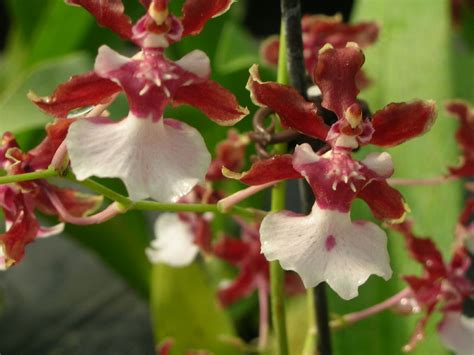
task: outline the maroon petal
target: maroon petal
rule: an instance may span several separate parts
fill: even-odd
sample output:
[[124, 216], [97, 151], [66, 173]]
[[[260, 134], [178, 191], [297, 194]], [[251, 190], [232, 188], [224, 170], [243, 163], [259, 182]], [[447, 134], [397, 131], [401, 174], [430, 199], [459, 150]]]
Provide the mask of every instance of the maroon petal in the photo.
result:
[[463, 155], [461, 165], [458, 167], [453, 167], [449, 169], [453, 175], [464, 176], [474, 176], [474, 110], [467, 102], [460, 100], [454, 100], [446, 103], [446, 110], [459, 120], [460, 126], [456, 133], [455, 138], [463, 151]]
[[345, 110], [350, 106], [355, 103], [359, 91], [356, 78], [358, 73], [364, 62], [364, 54], [356, 44], [352, 42], [347, 44], [345, 48], [336, 49], [329, 44], [325, 45], [319, 52], [317, 63], [313, 73], [315, 82], [321, 90], [323, 99], [322, 104], [323, 107], [336, 113], [339, 119], [343, 119]]
[[391, 223], [402, 223], [408, 211], [408, 207], [404, 201], [403, 197], [399, 191], [393, 188], [384, 180], [374, 180], [367, 185], [359, 192], [357, 196], [366, 202], [370, 208], [374, 216], [378, 219], [387, 221]]
[[250, 75], [246, 88], [250, 91], [252, 100], [257, 106], [268, 107], [279, 115], [281, 122], [284, 127], [291, 127], [306, 135], [325, 140], [328, 132], [329, 128], [318, 114], [317, 109], [314, 103], [306, 101], [295, 89], [290, 86], [280, 84], [272, 82], [262, 82], [260, 79], [257, 65], [254, 65], [249, 69]]
[[58, 117], [66, 117], [72, 110], [88, 106], [109, 103], [113, 96], [121, 90], [119, 86], [110, 80], [99, 77], [95, 72], [89, 72], [84, 74], [71, 77], [66, 83], [59, 85], [52, 95], [48, 97], [39, 97], [33, 93], [29, 93], [29, 97], [37, 106], [48, 114]]
[[471, 198], [466, 201], [465, 206], [463, 210], [459, 219], [459, 223], [463, 225], [467, 226], [471, 220], [471, 217], [474, 213], [474, 198]]
[[58, 119], [53, 123], [51, 123], [46, 126], [47, 137], [37, 146], [28, 152], [26, 164], [33, 170], [46, 169], [50, 164], [54, 155], [65, 138], [67, 134], [69, 127], [75, 120], [69, 119]]
[[220, 289], [218, 292], [218, 296], [221, 303], [225, 306], [233, 303], [242, 298], [249, 296], [251, 292], [255, 289], [256, 276], [250, 268], [242, 268], [240, 273], [236, 279], [228, 286]]
[[24, 255], [26, 245], [34, 241], [39, 230], [39, 224], [34, 214], [25, 199], [23, 194], [20, 193], [15, 196], [16, 214], [9, 229], [0, 236], [0, 241], [3, 245], [7, 260], [7, 265], [10, 265], [21, 260]]
[[281, 180], [302, 178], [301, 174], [293, 168], [293, 159], [292, 155], [287, 154], [285, 155], [281, 155], [275, 156], [269, 159], [255, 162], [248, 171], [241, 173], [235, 173], [224, 168], [223, 173], [226, 177], [239, 180], [248, 185], [260, 185], [274, 181], [279, 181]]
[[279, 51], [279, 36], [275, 35], [271, 36], [262, 42], [260, 46], [260, 57], [265, 64], [271, 67], [277, 67], [278, 63]]
[[430, 129], [434, 122], [436, 117], [436, 110], [434, 101], [416, 101], [411, 103], [391, 103], [384, 108], [376, 112], [372, 117], [372, 122], [374, 130], [370, 143], [385, 147], [395, 146], [405, 141], [423, 134]]
[[183, 27], [183, 37], [189, 35], [196, 35], [200, 33], [207, 21], [224, 13], [228, 10], [234, 1], [235, 0], [186, 0], [182, 9], [182, 17], [181, 19]]
[[246, 257], [249, 252], [249, 245], [243, 241], [238, 239], [227, 237], [223, 237], [214, 245], [213, 252], [217, 257], [227, 261], [232, 264], [236, 265], [240, 262]]
[[66, 0], [66, 4], [81, 6], [93, 15], [97, 19], [98, 24], [115, 32], [125, 39], [130, 39], [132, 34], [132, 26], [131, 19], [124, 14], [124, 6], [121, 0]]
[[397, 225], [392, 225], [391, 228], [399, 232], [405, 237], [407, 248], [411, 255], [422, 265], [429, 276], [434, 278], [441, 277], [446, 277], [447, 271], [441, 254], [432, 240], [428, 238], [419, 238], [414, 235], [411, 221], [407, 221]]
[[230, 129], [227, 133], [227, 139], [219, 143], [216, 148], [216, 157], [213, 159], [206, 175], [206, 181], [218, 181], [224, 179], [222, 172], [223, 167], [232, 171], [238, 171], [242, 169], [244, 163], [246, 146], [248, 142], [244, 137], [240, 136], [236, 130]]
[[210, 119], [219, 124], [225, 126], [233, 125], [239, 121], [249, 113], [248, 109], [240, 106], [236, 98], [232, 93], [215, 82], [211, 80], [205, 80], [202, 82], [180, 87], [175, 94], [173, 100], [173, 105], [187, 104], [197, 108], [207, 115]]

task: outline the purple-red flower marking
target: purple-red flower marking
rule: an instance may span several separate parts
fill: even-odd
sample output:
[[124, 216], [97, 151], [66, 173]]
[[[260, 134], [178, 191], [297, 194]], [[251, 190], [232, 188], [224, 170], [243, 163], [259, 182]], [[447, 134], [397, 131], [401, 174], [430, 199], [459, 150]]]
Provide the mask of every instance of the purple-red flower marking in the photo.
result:
[[435, 118], [434, 102], [428, 101], [417, 101], [410, 103], [393, 103], [376, 112], [370, 117], [365, 117], [357, 98], [359, 90], [356, 84], [358, 74], [364, 62], [364, 56], [357, 44], [349, 43], [343, 48], [335, 48], [329, 44], [320, 49], [313, 75], [315, 82], [322, 91], [322, 106], [336, 115], [338, 120], [330, 128], [324, 121], [315, 104], [306, 100], [289, 86], [260, 80], [256, 66], [251, 68], [247, 86], [256, 105], [270, 108], [278, 114], [284, 127], [292, 128], [303, 134], [325, 141], [329, 148], [315, 153], [308, 144], [297, 146], [293, 155], [276, 156], [268, 160], [256, 162], [249, 171], [239, 174], [223, 171], [227, 176], [237, 178], [248, 185], [259, 185], [274, 181], [304, 177], [312, 187], [316, 201], [309, 216], [297, 216], [283, 212], [271, 214], [264, 218], [260, 230], [263, 252], [268, 260], [279, 260], [283, 268], [296, 271], [301, 276], [306, 287], [311, 287], [325, 280], [343, 298], [348, 299], [357, 296], [357, 289], [373, 273], [388, 279], [391, 275], [385, 233], [375, 224], [364, 221], [351, 221], [349, 213], [354, 198], [361, 198], [367, 203], [377, 218], [394, 223], [404, 220], [407, 208], [400, 193], [388, 185], [387, 180], [393, 173], [393, 165], [389, 153], [372, 153], [359, 162], [352, 157], [352, 150], [368, 144], [391, 147], [422, 134], [430, 128]]
[[231, 0], [217, 1], [187, 0], [182, 9], [183, 16], [179, 18], [168, 12], [168, 0], [141, 1], [148, 11], [134, 26], [124, 12], [123, 4], [119, 0], [99, 2], [83, 0], [69, 1], [82, 6], [96, 17], [99, 24], [109, 28], [141, 47], [141, 51], [131, 58], [124, 57], [106, 46], [100, 46], [94, 72], [74, 77], [67, 83], [63, 84], [48, 98], [30, 97], [41, 109], [55, 116], [63, 117], [72, 111], [84, 106], [110, 103], [118, 92], [124, 91], [129, 101], [129, 115], [119, 122], [103, 117], [95, 117], [79, 120], [71, 126], [66, 142], [72, 168], [78, 179], [83, 180], [93, 175], [101, 177], [118, 177], [124, 181], [131, 199], [136, 200], [151, 197], [159, 201], [176, 201], [190, 191], [198, 183], [203, 181], [210, 162], [210, 156], [203, 140], [198, 131], [182, 122], [162, 117], [165, 107], [170, 104], [176, 105], [189, 104], [201, 110], [211, 119], [221, 125], [233, 125], [249, 112], [240, 106], [232, 94], [210, 79], [210, 62], [205, 53], [197, 50], [174, 62], [164, 57], [164, 49], [185, 36], [198, 34], [209, 19], [227, 11], [232, 4]]

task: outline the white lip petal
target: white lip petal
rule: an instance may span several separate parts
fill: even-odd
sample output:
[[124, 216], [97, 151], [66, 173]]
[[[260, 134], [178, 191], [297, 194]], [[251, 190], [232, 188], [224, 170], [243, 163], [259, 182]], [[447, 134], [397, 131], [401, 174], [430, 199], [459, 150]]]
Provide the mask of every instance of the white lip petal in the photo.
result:
[[437, 328], [442, 341], [445, 346], [457, 355], [474, 355], [474, 318], [469, 318], [463, 315], [459, 312], [447, 312]]
[[72, 168], [78, 179], [83, 180], [91, 176], [115, 178], [120, 178], [124, 183], [132, 200], [146, 199], [150, 197], [160, 202], [174, 202], [182, 196], [186, 195], [196, 184], [204, 180], [211, 158], [202, 137], [197, 130], [179, 121], [167, 119], [154, 122], [150, 119], [139, 119], [131, 115], [119, 122], [102, 119], [98, 120], [79, 120], [71, 125], [66, 140]]
[[315, 204], [310, 215], [306, 216], [291, 216], [287, 213], [283, 212], [271, 214], [264, 218], [260, 230], [262, 245], [262, 252], [269, 261], [278, 260], [284, 269], [296, 271], [302, 279], [306, 288], [313, 287], [325, 280], [335, 292], [344, 299], [350, 299], [358, 296], [358, 287], [364, 283], [373, 274], [380, 276], [387, 280], [391, 277], [392, 273], [389, 262], [386, 234], [376, 225], [370, 222], [360, 221], [351, 222], [349, 214], [328, 210], [321, 209]]
[[146, 253], [149, 259], [152, 263], [164, 263], [176, 267], [183, 267], [192, 263], [198, 253], [199, 249], [193, 242], [194, 237], [190, 225], [180, 220], [176, 214], [168, 213], [164, 213], [158, 217], [155, 223], [155, 238], [152, 242], [150, 247], [146, 249]]

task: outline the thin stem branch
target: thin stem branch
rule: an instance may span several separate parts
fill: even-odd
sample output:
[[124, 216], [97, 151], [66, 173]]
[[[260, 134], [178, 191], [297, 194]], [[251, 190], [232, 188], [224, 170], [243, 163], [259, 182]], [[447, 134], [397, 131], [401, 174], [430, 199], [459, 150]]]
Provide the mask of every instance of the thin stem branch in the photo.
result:
[[[272, 323], [277, 342], [277, 355], [288, 355], [289, 353], [286, 324], [284, 289], [284, 272], [277, 260], [270, 262], [270, 286]], [[286, 66], [286, 54], [285, 27], [282, 21], [280, 33], [280, 44], [278, 68], [277, 79], [278, 83], [288, 84], [288, 78]], [[273, 186], [271, 200], [271, 211], [276, 212], [285, 208], [285, 183], [281, 182]], [[281, 143], [274, 146], [274, 152], [277, 154], [284, 154], [287, 149], [285, 143]], [[281, 125], [276, 121], [276, 131], [281, 131]]]
[[197, 204], [175, 203], [162, 203], [154, 201], [140, 201], [134, 202], [127, 197], [91, 179], [87, 179], [82, 181], [77, 180], [73, 173], [68, 171], [65, 176], [60, 176], [58, 172], [53, 169], [48, 169], [31, 173], [27, 173], [14, 175], [0, 176], [0, 185], [5, 184], [44, 179], [54, 177], [58, 177], [66, 179], [89, 189], [97, 194], [102, 195], [110, 200], [120, 204], [120, 208], [124, 211], [129, 209], [138, 210], [169, 211], [167, 212], [190, 212], [201, 213], [210, 212], [222, 214], [237, 215], [248, 218], [261, 218], [266, 215], [266, 212], [261, 210], [236, 206], [231, 206], [227, 211], [222, 211], [217, 204]]
[[400, 304], [403, 299], [411, 296], [412, 292], [410, 288], [406, 288], [401, 291], [393, 296], [382, 302], [361, 311], [350, 313], [343, 316], [339, 319], [337, 319], [331, 322], [331, 329], [339, 329], [355, 323], [359, 321], [374, 315]]
[[47, 170], [42, 170], [30, 173], [25, 173], [21, 174], [13, 175], [0, 176], [0, 185], [11, 183], [14, 183], [34, 180], [43, 179], [56, 176], [58, 175], [56, 171], [53, 169], [45, 169]]
[[387, 180], [390, 185], [395, 186], [413, 186], [434, 185], [438, 185], [450, 182], [457, 181], [460, 179], [458, 176], [437, 176], [439, 177], [425, 178], [391, 178]]

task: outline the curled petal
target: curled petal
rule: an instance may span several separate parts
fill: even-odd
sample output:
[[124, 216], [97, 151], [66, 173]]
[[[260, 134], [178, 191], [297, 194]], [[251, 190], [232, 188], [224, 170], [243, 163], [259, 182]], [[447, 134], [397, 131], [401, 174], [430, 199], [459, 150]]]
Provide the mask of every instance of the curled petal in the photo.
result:
[[39, 224], [35, 216], [23, 199], [22, 193], [15, 198], [19, 199], [16, 202], [18, 210], [13, 220], [9, 221], [8, 220], [7, 231], [0, 236], [0, 243], [3, 247], [5, 261], [5, 265], [8, 267], [14, 263], [18, 262], [24, 257], [26, 245], [34, 241], [37, 236], [39, 229]]
[[472, 355], [474, 347], [474, 318], [469, 318], [459, 312], [447, 312], [438, 326], [438, 332], [444, 345], [457, 355]]
[[189, 35], [196, 35], [200, 33], [207, 21], [224, 13], [229, 10], [229, 9], [234, 2], [234, 0], [186, 0], [182, 9], [182, 16], [181, 20], [184, 29], [183, 33], [183, 37]]
[[272, 67], [277, 67], [278, 63], [279, 49], [279, 36], [275, 35], [271, 36], [261, 43], [260, 48], [260, 56], [265, 64]]
[[306, 216], [290, 216], [285, 212], [270, 214], [263, 219], [260, 231], [262, 244], [262, 251], [268, 261], [278, 260], [284, 269], [296, 271], [301, 277], [306, 288], [313, 287], [324, 281], [328, 283], [332, 289], [344, 299], [350, 299], [358, 296], [358, 287], [364, 283], [370, 275], [375, 274], [387, 280], [391, 277], [392, 272], [389, 263], [389, 257], [386, 246], [387, 242], [385, 233], [373, 223], [362, 221], [351, 222], [349, 213], [343, 213], [321, 209], [315, 204], [310, 215]]
[[206, 181], [218, 181], [223, 179], [222, 168], [225, 167], [232, 171], [237, 171], [242, 169], [244, 163], [246, 147], [248, 143], [248, 137], [239, 135], [235, 129], [230, 129], [227, 133], [227, 139], [219, 143], [216, 148], [216, 156], [212, 161], [206, 176]]
[[121, 90], [119, 86], [110, 80], [100, 77], [94, 72], [87, 73], [71, 77], [66, 83], [59, 85], [51, 96], [47, 97], [39, 97], [31, 91], [28, 95], [29, 99], [41, 109], [48, 114], [58, 117], [64, 118], [73, 110], [93, 105], [104, 104], [110, 102], [117, 93]]
[[59, 234], [63, 232], [65, 227], [65, 223], [59, 223], [59, 224], [49, 227], [44, 226], [40, 226], [37, 236], [39, 238], [44, 238]]
[[374, 216], [378, 219], [386, 221], [390, 223], [401, 223], [405, 218], [406, 214], [409, 210], [405, 202], [403, 197], [399, 191], [393, 188], [384, 180], [374, 180], [367, 185], [358, 193], [357, 197], [360, 198], [366, 202], [370, 208]]
[[169, 119], [161, 120], [155, 123], [148, 119], [139, 119], [130, 114], [128, 117], [119, 122], [103, 119], [81, 120], [71, 125], [66, 141], [73, 171], [79, 180], [83, 180], [91, 176], [121, 178], [127, 188], [131, 199], [135, 200], [144, 199], [150, 197], [162, 202], [174, 202], [189, 192], [198, 182], [203, 181], [210, 162], [210, 155], [202, 138], [197, 130], [181, 122]]
[[54, 155], [65, 138], [67, 134], [69, 127], [74, 121], [70, 119], [58, 119], [53, 123], [51, 123], [46, 126], [47, 137], [37, 146], [27, 153], [27, 161], [30, 168], [34, 170], [45, 169], [50, 165]]
[[268, 107], [279, 115], [282, 125], [286, 127], [290, 127], [304, 134], [323, 140], [326, 138], [329, 128], [324, 122], [322, 117], [318, 114], [316, 104], [306, 101], [293, 87], [272, 82], [262, 82], [260, 79], [257, 65], [254, 65], [249, 69], [250, 75], [246, 88], [250, 91], [253, 102], [257, 105], [263, 107]]
[[174, 105], [188, 104], [200, 110], [213, 121], [221, 125], [226, 126], [234, 125], [249, 113], [248, 109], [239, 105], [236, 98], [232, 93], [215, 82], [211, 80], [205, 80], [205, 81], [185, 86], [180, 87], [175, 94], [173, 100]]
[[356, 77], [364, 62], [364, 55], [356, 43], [350, 42], [343, 48], [334, 48], [331, 44], [326, 44], [319, 52], [317, 63], [313, 73], [315, 82], [321, 90], [323, 98], [322, 105], [325, 108], [334, 112], [339, 119], [343, 119], [344, 113], [348, 107], [357, 102], [357, 97], [359, 90], [357, 86]]
[[450, 171], [453, 175], [464, 176], [474, 176], [474, 110], [468, 103], [460, 100], [454, 100], [446, 103], [446, 110], [450, 113], [460, 122], [460, 126], [455, 135], [457, 141], [463, 151], [463, 155], [461, 158], [461, 165], [457, 167], [451, 167]]
[[154, 232], [155, 230], [155, 238], [151, 243], [150, 247], [146, 249], [146, 253], [149, 259], [152, 263], [164, 263], [176, 267], [183, 267], [192, 263], [199, 251], [198, 246], [193, 242], [194, 236], [190, 225], [182, 221], [177, 214], [169, 213], [164, 213], [159, 216], [155, 223]]
[[248, 171], [241, 173], [235, 173], [223, 167], [223, 175], [230, 178], [239, 180], [248, 185], [260, 185], [275, 181], [302, 178], [302, 176], [293, 167], [293, 157], [288, 154], [284, 155], [278, 155], [266, 160], [261, 160], [254, 163]]
[[219, 299], [221, 303], [225, 306], [233, 303], [242, 298], [248, 297], [256, 287], [256, 276], [249, 267], [243, 267], [240, 272], [236, 279], [228, 283], [226, 282], [219, 287], [218, 294]]
[[81, 6], [93, 15], [96, 19], [99, 25], [110, 29], [118, 34], [124, 39], [130, 39], [132, 34], [132, 25], [131, 20], [124, 12], [124, 6], [121, 0], [103, 0], [99, 1], [95, 0], [65, 0], [67, 4]]
[[436, 117], [436, 109], [434, 101], [416, 101], [411, 103], [391, 103], [384, 108], [376, 112], [372, 117], [372, 122], [374, 130], [370, 143], [385, 147], [395, 146], [415, 137], [422, 135], [430, 129], [434, 122]]

